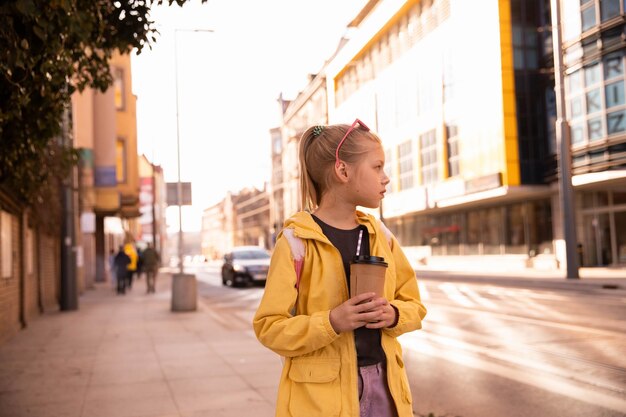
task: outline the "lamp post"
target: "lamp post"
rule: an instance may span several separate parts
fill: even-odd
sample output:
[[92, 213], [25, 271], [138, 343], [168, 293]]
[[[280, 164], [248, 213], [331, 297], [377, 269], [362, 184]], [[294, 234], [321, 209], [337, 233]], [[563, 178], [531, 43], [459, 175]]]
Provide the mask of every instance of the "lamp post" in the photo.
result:
[[558, 153], [559, 174], [558, 178], [560, 203], [562, 212], [563, 230], [565, 244], [566, 266], [566, 279], [579, 279], [579, 264], [577, 254], [574, 209], [573, 188], [571, 178], [571, 145], [570, 130], [565, 111], [565, 102], [563, 55], [561, 35], [561, 17], [560, 0], [551, 0], [551, 12], [554, 62], [556, 106], [557, 118], [555, 131]]
[[179, 273], [174, 275], [172, 281], [172, 290], [171, 311], [192, 311], [196, 310], [197, 304], [197, 283], [194, 274], [184, 274], [183, 251], [182, 210], [183, 201], [182, 194], [180, 144], [179, 102], [178, 75], [178, 53], [177, 49], [178, 37], [178, 32], [184, 31], [191, 32], [213, 32], [213, 30], [207, 29], [181, 29], [175, 28], [174, 33], [175, 76], [176, 110], [177, 162], [177, 201], [179, 212], [179, 227], [178, 250]]
[[208, 29], [188, 29], [174, 28], [174, 47], [175, 69], [175, 83], [176, 105], [176, 126], [177, 148], [177, 199], [179, 214], [179, 224], [178, 251], [179, 273], [183, 274], [184, 265], [183, 264], [183, 242], [182, 219], [182, 193], [181, 170], [180, 147], [180, 134], [179, 111], [179, 99], [178, 76], [178, 54], [177, 50], [178, 36], [178, 32], [204, 32], [211, 33], [215, 31]]

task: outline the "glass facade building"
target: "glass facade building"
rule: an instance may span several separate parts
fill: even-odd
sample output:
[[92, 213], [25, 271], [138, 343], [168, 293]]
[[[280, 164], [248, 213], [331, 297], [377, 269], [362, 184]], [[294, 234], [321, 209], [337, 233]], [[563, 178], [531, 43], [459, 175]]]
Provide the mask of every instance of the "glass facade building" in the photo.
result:
[[[518, 255], [530, 267], [539, 255], [553, 259], [554, 268], [563, 260], [561, 216], [556, 185], [558, 159], [554, 128], [556, 117], [550, 0], [522, 0], [469, 2], [462, 0], [425, 0], [404, 2], [380, 1], [352, 22], [358, 31], [326, 67], [329, 122], [346, 122], [358, 117], [378, 132], [383, 141], [391, 181], [380, 214], [405, 247], [427, 254], [430, 260], [451, 256]], [[583, 250], [583, 266], [626, 264], [626, 246], [620, 236], [626, 236], [623, 195], [626, 188], [626, 98], [624, 83], [624, 1], [590, 0], [563, 1], [567, 102], [567, 114], [571, 127], [572, 150], [578, 237]], [[606, 176], [585, 176], [600, 173]]]
[[571, 141], [573, 181], [576, 186], [576, 206], [578, 210], [577, 232], [582, 251], [582, 264], [586, 266], [626, 264], [626, 102], [625, 94], [626, 6], [624, 0], [578, 0], [563, 2], [564, 28], [564, 50], [567, 114], [571, 129]]

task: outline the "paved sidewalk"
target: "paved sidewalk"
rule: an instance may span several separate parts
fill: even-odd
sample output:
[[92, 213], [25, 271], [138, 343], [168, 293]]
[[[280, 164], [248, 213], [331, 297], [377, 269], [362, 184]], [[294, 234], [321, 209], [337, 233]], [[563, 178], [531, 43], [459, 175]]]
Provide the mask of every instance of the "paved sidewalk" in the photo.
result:
[[221, 318], [198, 298], [198, 312], [170, 312], [171, 280], [169, 274], [160, 274], [156, 294], [145, 295], [145, 278], [135, 283], [133, 290], [124, 296], [117, 296], [108, 284], [100, 284], [80, 297], [80, 309], [75, 312], [62, 312], [45, 315], [33, 321], [28, 327], [0, 346], [0, 416], [5, 417], [216, 417], [273, 417], [276, 391], [281, 365], [279, 357], [260, 345], [249, 327], [229, 326], [227, 318]]

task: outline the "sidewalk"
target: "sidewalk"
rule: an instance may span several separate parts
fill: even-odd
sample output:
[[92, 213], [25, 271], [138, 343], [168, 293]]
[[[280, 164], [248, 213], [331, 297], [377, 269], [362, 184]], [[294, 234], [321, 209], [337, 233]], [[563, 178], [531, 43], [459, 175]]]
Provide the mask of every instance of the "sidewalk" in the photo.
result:
[[80, 297], [80, 310], [73, 312], [61, 312], [42, 316], [0, 347], [0, 416], [5, 417], [223, 417], [269, 417], [274, 415], [274, 403], [281, 365], [279, 357], [260, 345], [252, 333], [251, 326], [243, 323], [230, 325], [227, 319], [218, 320], [216, 314], [198, 296], [198, 310], [194, 312], [170, 312], [171, 280], [169, 273], [159, 275], [157, 294], [145, 295], [145, 278], [135, 283], [131, 292], [118, 297], [108, 284], [100, 284]]

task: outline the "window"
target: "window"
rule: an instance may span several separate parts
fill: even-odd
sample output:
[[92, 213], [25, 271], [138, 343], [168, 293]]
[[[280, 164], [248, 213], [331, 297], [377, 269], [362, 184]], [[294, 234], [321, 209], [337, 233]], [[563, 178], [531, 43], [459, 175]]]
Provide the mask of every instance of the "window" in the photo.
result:
[[434, 129], [420, 136], [420, 156], [421, 164], [422, 182], [424, 185], [433, 184], [438, 181], [437, 156], [436, 129], [435, 131]]
[[125, 110], [125, 94], [124, 71], [122, 68], [114, 68], [113, 73], [114, 101], [116, 110], [121, 111]]
[[601, 18], [602, 22], [610, 19], [620, 14], [620, 0], [600, 0], [600, 6]]
[[12, 275], [12, 220], [8, 212], [0, 211], [0, 232], [1, 248], [0, 257], [2, 278], [10, 278]]
[[126, 144], [125, 139], [118, 137], [116, 145], [116, 179], [118, 183], [126, 183], [126, 169], [127, 165]]
[[456, 125], [446, 125], [447, 137], [448, 166], [448, 176], [452, 177], [456, 176], [460, 174], [460, 159], [458, 129]]
[[606, 85], [605, 89], [605, 93], [606, 107], [609, 108], [616, 106], [625, 104], [624, 93], [624, 81], [622, 80], [615, 83], [610, 84]]
[[607, 81], [617, 77], [623, 76], [624, 73], [622, 59], [622, 52], [608, 55], [603, 58], [604, 66], [604, 77]]
[[592, 119], [589, 119], [587, 124], [588, 128], [589, 140], [592, 141], [597, 140], [602, 138], [604, 133], [603, 126], [602, 117], [597, 117]]
[[282, 149], [282, 137], [278, 136], [273, 138], [273, 151], [275, 155], [277, 155], [281, 153]]
[[588, 142], [600, 141], [611, 135], [618, 134], [623, 135], [626, 130], [626, 89], [624, 75], [623, 51], [605, 55], [601, 61], [597, 61], [567, 76], [568, 106], [568, 117], [570, 118], [572, 145], [583, 145]]
[[601, 101], [600, 89], [595, 89], [590, 91], [586, 94], [587, 114], [594, 113], [602, 110]]
[[412, 140], [408, 140], [398, 145], [398, 155], [399, 177], [399, 190], [403, 190], [411, 188], [414, 186], [413, 176], [414, 178], [413, 169], [413, 151]]
[[584, 136], [583, 125], [581, 124], [572, 124], [571, 127], [571, 141], [572, 145], [575, 145], [580, 144], [584, 142]]
[[591, 28], [596, 25], [597, 21], [596, 16], [595, 3], [592, 1], [587, 1], [585, 5], [581, 7], [581, 12], [582, 30], [583, 32]]
[[626, 111], [624, 110], [623, 110], [607, 114], [607, 129], [609, 135], [617, 133], [626, 131]]
[[26, 258], [26, 272], [28, 275], [32, 275], [34, 271], [34, 241], [33, 234], [34, 236], [33, 229], [27, 228], [25, 236], [25, 244], [26, 248], [25, 252]]
[[392, 192], [393, 191], [392, 182], [392, 169], [391, 171], [392, 163], [392, 150], [390, 149], [386, 149], [385, 152], [385, 160], [384, 171], [387, 176], [390, 180], [386, 187], [386, 191], [388, 192]]
[[505, 213], [505, 253], [520, 254], [526, 253], [526, 247], [525, 224], [526, 223], [525, 208], [523, 204], [514, 204], [506, 208]]

